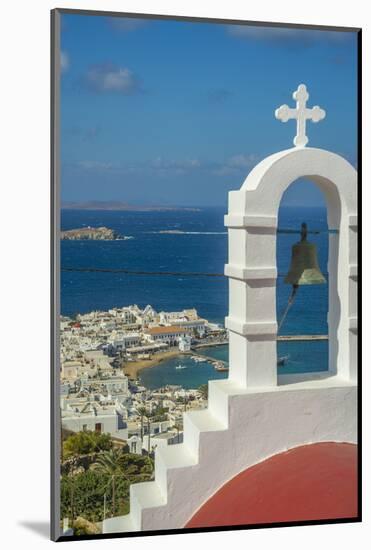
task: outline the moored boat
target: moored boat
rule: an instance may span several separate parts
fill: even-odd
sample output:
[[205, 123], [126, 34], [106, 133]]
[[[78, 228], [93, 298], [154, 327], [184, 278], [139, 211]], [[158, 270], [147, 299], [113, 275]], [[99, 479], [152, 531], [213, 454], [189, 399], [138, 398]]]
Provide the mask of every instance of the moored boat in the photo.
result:
[[219, 372], [227, 372], [229, 369], [229, 367], [225, 364], [222, 362], [218, 361], [214, 363], [214, 369]]
[[287, 362], [289, 358], [288, 354], [287, 356], [283, 356], [278, 358], [277, 362], [277, 366], [284, 366]]

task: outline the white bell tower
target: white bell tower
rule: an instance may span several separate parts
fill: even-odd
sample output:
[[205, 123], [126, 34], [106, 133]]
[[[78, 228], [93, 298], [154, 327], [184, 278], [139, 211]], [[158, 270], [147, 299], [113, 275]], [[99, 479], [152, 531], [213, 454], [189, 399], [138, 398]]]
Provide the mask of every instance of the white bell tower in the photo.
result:
[[349, 381], [356, 381], [357, 361], [356, 333], [357, 328], [357, 172], [345, 159], [333, 153], [320, 149], [304, 147], [309, 140], [305, 134], [305, 121], [309, 119], [316, 122], [325, 116], [325, 112], [317, 106], [311, 109], [305, 107], [308, 96], [305, 85], [301, 84], [293, 95], [297, 102], [297, 109], [290, 109], [285, 105], [276, 110], [276, 117], [286, 122], [290, 118], [297, 119], [297, 134], [294, 140], [295, 147], [267, 157], [250, 172], [240, 190], [229, 193], [229, 214], [224, 218], [229, 234], [229, 262], [224, 271], [229, 278], [229, 315], [225, 323], [230, 332], [230, 378], [248, 387], [273, 386], [277, 384], [276, 338], [277, 334], [276, 305], [276, 239], [278, 212], [282, 196], [291, 183], [302, 177], [312, 180], [323, 192], [327, 204], [328, 228], [337, 231], [330, 234], [328, 270], [329, 274], [329, 368], [331, 375], [337, 375]]
[[[184, 413], [184, 443], [155, 450], [155, 481], [132, 485], [130, 489], [130, 515], [104, 520], [104, 532], [177, 529], [184, 528], [197, 511], [227, 482], [254, 465], [291, 449], [323, 442], [356, 443], [357, 433], [357, 189], [357, 172], [347, 161], [338, 155], [321, 149], [307, 147], [306, 120], [317, 122], [326, 116], [320, 107], [306, 108], [308, 94], [304, 85], [300, 85], [294, 94], [297, 104], [295, 110], [283, 105], [275, 113], [280, 120], [297, 119], [297, 132], [293, 148], [273, 154], [262, 161], [248, 175], [240, 190], [229, 192], [229, 210], [225, 220], [229, 236], [229, 259], [224, 272], [229, 279], [229, 314], [225, 322], [230, 334], [229, 379], [209, 382], [209, 409]], [[311, 180], [323, 191], [326, 199], [329, 229], [338, 230], [329, 236], [329, 371], [324, 373], [277, 376], [276, 261], [276, 240], [278, 209], [284, 192], [292, 182], [303, 176]]]

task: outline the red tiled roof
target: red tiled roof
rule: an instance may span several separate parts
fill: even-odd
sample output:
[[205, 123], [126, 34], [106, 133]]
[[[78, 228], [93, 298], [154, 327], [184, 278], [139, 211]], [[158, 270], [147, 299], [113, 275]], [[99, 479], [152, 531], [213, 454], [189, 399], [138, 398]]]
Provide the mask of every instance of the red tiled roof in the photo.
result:
[[169, 326], [167, 327], [155, 327], [146, 329], [146, 333], [153, 334], [159, 334], [178, 333], [184, 333], [189, 331], [186, 328], [178, 326]]
[[321, 520], [357, 517], [357, 445], [343, 443], [320, 443], [299, 447], [272, 457], [247, 469], [228, 482], [211, 497], [188, 522], [185, 527], [203, 527], [304, 521], [309, 520]]

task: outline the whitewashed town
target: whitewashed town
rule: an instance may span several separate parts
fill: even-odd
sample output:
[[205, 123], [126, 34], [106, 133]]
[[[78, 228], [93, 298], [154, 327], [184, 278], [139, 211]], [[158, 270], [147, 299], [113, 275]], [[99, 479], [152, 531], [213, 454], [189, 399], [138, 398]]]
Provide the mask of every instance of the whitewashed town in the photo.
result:
[[[92, 432], [110, 435], [113, 441], [127, 445], [130, 453], [139, 454], [151, 454], [159, 446], [182, 442], [182, 417], [185, 410], [201, 409], [207, 407], [207, 388], [203, 387], [186, 390], [180, 386], [167, 386], [154, 390], [149, 390], [141, 385], [138, 374], [141, 369], [154, 366], [165, 359], [179, 355], [190, 354], [194, 361], [203, 361], [205, 356], [199, 355], [196, 349], [226, 343], [226, 333], [223, 327], [199, 317], [196, 309], [188, 309], [178, 312], [156, 312], [150, 304], [141, 310], [137, 305], [79, 314], [74, 318], [62, 316], [60, 324], [61, 356], [61, 376], [60, 387], [62, 428], [66, 433]], [[227, 370], [221, 361], [214, 361], [214, 369]]]

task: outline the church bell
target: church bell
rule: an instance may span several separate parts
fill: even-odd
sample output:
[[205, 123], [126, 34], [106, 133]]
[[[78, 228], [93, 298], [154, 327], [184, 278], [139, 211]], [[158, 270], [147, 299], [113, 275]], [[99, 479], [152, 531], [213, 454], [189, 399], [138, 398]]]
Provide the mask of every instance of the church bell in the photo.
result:
[[292, 256], [290, 269], [284, 280], [285, 283], [295, 286], [304, 285], [323, 284], [327, 282], [320, 270], [317, 257], [317, 249], [316, 245], [307, 241], [307, 226], [304, 222], [301, 227], [301, 240], [292, 246]]

